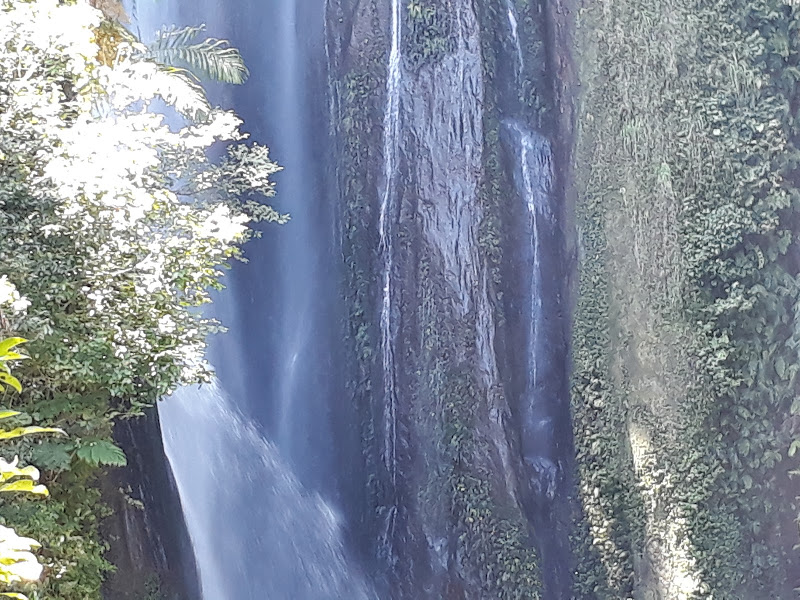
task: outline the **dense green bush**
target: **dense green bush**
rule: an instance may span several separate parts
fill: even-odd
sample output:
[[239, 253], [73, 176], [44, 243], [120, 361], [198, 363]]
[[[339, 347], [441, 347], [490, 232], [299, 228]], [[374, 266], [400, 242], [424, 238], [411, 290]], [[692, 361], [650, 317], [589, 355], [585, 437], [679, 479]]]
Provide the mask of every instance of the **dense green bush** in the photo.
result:
[[[33, 552], [40, 546], [38, 542], [31, 538], [19, 536], [14, 529], [3, 524], [0, 528], [0, 581], [4, 589], [0, 590], [0, 596], [27, 600], [27, 596], [18, 591], [9, 591], [8, 586], [18, 587], [39, 579], [42, 573], [42, 566]], [[20, 493], [46, 496], [50, 493], [44, 485], [37, 483], [40, 476], [39, 470], [32, 466], [19, 467], [19, 457], [15, 457], [12, 462], [0, 457], [0, 493], [16, 496]], [[18, 392], [23, 391], [20, 382], [12, 375], [9, 363], [28, 358], [16, 348], [27, 340], [11, 337], [0, 342], [0, 390], [12, 388]], [[0, 440], [9, 440], [32, 434], [51, 433], [64, 433], [59, 429], [31, 426], [20, 426], [9, 429], [0, 429]], [[26, 304], [13, 287], [2, 277], [0, 295], [0, 306], [6, 305], [10, 309], [20, 309]], [[20, 415], [18, 411], [2, 410], [0, 414], [0, 420], [12, 419]], [[12, 524], [18, 525], [17, 521], [12, 519]]]
[[[15, 404], [29, 414], [31, 422], [58, 425], [70, 434], [65, 440], [19, 441], [14, 451], [40, 461], [47, 478], [60, 481], [54, 503], [1, 505], [0, 516], [20, 519], [21, 530], [45, 542], [47, 577], [42, 593], [48, 598], [97, 599], [106, 564], [96, 528], [103, 511], [92, 483], [102, 466], [124, 465], [125, 457], [110, 439], [113, 420], [132, 416], [181, 385], [206, 380], [211, 374], [203, 356], [207, 335], [220, 328], [196, 309], [209, 301], [209, 289], [220, 287], [220, 266], [239, 255], [238, 245], [251, 235], [245, 224], [254, 219], [281, 221], [286, 218], [258, 201], [272, 194], [270, 176], [278, 169], [263, 146], [238, 144], [246, 138], [234, 113], [211, 107], [188, 72], [158, 65], [149, 50], [84, 2], [1, 0], [0, 5], [0, 224], [1, 271], [18, 292], [1, 310], [0, 331], [22, 333], [29, 341], [30, 360], [18, 370], [28, 385]], [[162, 115], [148, 109], [156, 98], [174, 107], [171, 127]], [[229, 146], [219, 162], [211, 162], [205, 151], [218, 141]]]

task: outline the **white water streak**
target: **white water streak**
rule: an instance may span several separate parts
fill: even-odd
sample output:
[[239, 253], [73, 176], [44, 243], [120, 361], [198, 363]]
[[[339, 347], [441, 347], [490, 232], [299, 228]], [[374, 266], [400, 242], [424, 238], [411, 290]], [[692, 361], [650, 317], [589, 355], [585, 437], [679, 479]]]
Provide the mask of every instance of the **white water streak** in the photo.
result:
[[[537, 395], [548, 385], [546, 372], [540, 381], [539, 357], [547, 352], [544, 327], [545, 317], [543, 310], [544, 282], [541, 263], [543, 226], [547, 227], [542, 219], [552, 222], [554, 216], [550, 205], [553, 173], [551, 151], [546, 138], [534, 132], [526, 131], [517, 124], [510, 124], [519, 153], [519, 170], [524, 198], [530, 217], [532, 263], [531, 288], [531, 313], [528, 345], [529, 369], [528, 389], [530, 397], [526, 400], [532, 404], [528, 407], [532, 421], [527, 424], [529, 430], [526, 435], [533, 437], [552, 436], [553, 418], [546, 411], [540, 412], [534, 405], [547, 400]], [[526, 461], [536, 474], [534, 486], [550, 500], [554, 497], [559, 469], [548, 456], [542, 455], [540, 447], [535, 455], [526, 456]]]
[[531, 247], [533, 259], [531, 285], [531, 325], [528, 350], [531, 364], [529, 389], [534, 390], [539, 386], [537, 352], [541, 351], [540, 326], [543, 320], [542, 308], [543, 286], [543, 279], [540, 261], [541, 249], [540, 219], [552, 220], [553, 216], [550, 206], [550, 198], [552, 178], [552, 166], [549, 145], [544, 137], [523, 130], [517, 125], [510, 126], [518, 136], [520, 172], [524, 191], [524, 198], [531, 220]]
[[526, 191], [526, 202], [531, 218], [531, 229], [532, 233], [531, 240], [533, 259], [533, 271], [531, 282], [532, 317], [530, 321], [529, 356], [531, 357], [530, 386], [531, 391], [537, 389], [538, 379], [538, 362], [535, 358], [539, 340], [538, 336], [539, 330], [538, 323], [541, 319], [542, 297], [541, 299], [542, 280], [540, 262], [540, 243], [537, 224], [537, 210], [534, 187], [529, 166], [529, 153], [531, 149], [528, 136], [522, 138], [521, 149], [521, 163], [523, 183]]
[[[388, 68], [386, 110], [384, 118], [384, 173], [385, 185], [381, 200], [379, 220], [379, 231], [380, 251], [383, 263], [382, 281], [383, 285], [380, 321], [384, 395], [384, 411], [385, 445], [383, 459], [389, 475], [392, 488], [396, 486], [396, 451], [397, 445], [395, 352], [391, 316], [394, 288], [392, 279], [393, 263], [392, 227], [389, 220], [394, 211], [394, 186], [398, 162], [401, 68], [401, 0], [392, 0], [391, 43]], [[396, 516], [396, 507], [392, 506], [389, 512], [384, 542], [390, 543]]]
[[515, 47], [516, 55], [515, 76], [518, 84], [519, 84], [524, 66], [523, 54], [518, 33], [518, 21], [516, 15], [514, 4], [514, 0], [506, 0], [507, 14], [510, 29], [511, 37]]

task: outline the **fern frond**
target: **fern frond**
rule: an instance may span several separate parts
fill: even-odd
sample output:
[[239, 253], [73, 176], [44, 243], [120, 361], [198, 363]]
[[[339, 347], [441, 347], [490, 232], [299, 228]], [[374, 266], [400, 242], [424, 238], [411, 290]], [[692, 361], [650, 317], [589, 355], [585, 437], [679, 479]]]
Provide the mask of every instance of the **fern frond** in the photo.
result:
[[170, 28], [159, 31], [156, 38], [148, 47], [147, 57], [161, 64], [187, 69], [200, 78], [204, 78], [226, 83], [243, 84], [249, 74], [239, 51], [229, 45], [229, 41], [209, 38], [197, 43], [193, 40], [206, 28], [202, 25], [178, 29]]

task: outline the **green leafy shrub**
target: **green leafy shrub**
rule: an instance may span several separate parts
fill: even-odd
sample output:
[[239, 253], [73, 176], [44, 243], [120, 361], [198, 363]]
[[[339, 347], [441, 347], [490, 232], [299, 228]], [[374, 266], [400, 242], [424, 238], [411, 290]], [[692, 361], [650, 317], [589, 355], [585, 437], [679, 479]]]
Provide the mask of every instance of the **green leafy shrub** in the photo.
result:
[[[0, 504], [0, 516], [10, 521], [19, 517], [22, 532], [47, 541], [45, 597], [66, 600], [97, 599], [104, 574], [109, 568], [96, 526], [104, 512], [94, 483], [103, 468], [125, 465], [123, 452], [111, 440], [113, 420], [133, 416], [180, 385], [207, 380], [211, 371], [204, 357], [206, 337], [221, 327], [195, 309], [210, 301], [209, 290], [221, 288], [222, 266], [240, 255], [239, 244], [253, 236], [246, 223], [258, 220], [281, 222], [287, 219], [262, 201], [274, 193], [270, 176], [278, 170], [263, 145], [238, 143], [246, 138], [234, 113], [211, 107], [195, 80], [184, 71], [157, 63], [178, 50], [178, 40], [192, 46], [195, 30], [162, 34], [163, 45], [149, 49], [85, 2], [0, 0], [0, 235], [4, 275], [0, 282], [0, 331], [23, 335], [29, 340], [30, 359], [18, 371], [27, 384], [16, 405], [30, 416], [22, 426], [55, 425], [69, 433], [69, 440], [18, 440], [14, 448], [23, 459], [36, 458], [45, 469], [44, 480], [59, 479], [55, 502]], [[234, 49], [214, 45], [190, 48], [193, 61], [204, 51], [222, 50], [225, 60], [204, 64], [209, 75], [234, 70], [243, 77]], [[155, 99], [165, 100], [177, 113], [174, 126], [148, 108]], [[227, 146], [221, 159], [213, 162], [206, 150], [217, 142]], [[0, 384], [17, 387], [7, 372], [0, 372]]]
[[[37, 580], [41, 577], [42, 569], [33, 551], [41, 546], [35, 539], [20, 536], [11, 528], [0, 524], [0, 582], [6, 586]], [[45, 496], [50, 495], [47, 487], [37, 483], [40, 476], [38, 469], [32, 466], [18, 467], [19, 458], [15, 457], [13, 461], [9, 462], [0, 457], [0, 493], [22, 493]], [[6, 375], [1, 381], [19, 392], [23, 391], [21, 385], [17, 379], [11, 375], [9, 361], [28, 358], [12, 349], [26, 341], [24, 338], [13, 337], [0, 341], [0, 375]], [[47, 433], [63, 433], [60, 429], [32, 426], [23, 426], [10, 429], [0, 429], [0, 440], [9, 440], [32, 434]], [[1, 591], [0, 596], [26, 600], [27, 596], [19, 592], [9, 591]], [[19, 416], [20, 412], [11, 410], [0, 410], [0, 420]], [[21, 299], [7, 286], [6, 299], [0, 298], [0, 304], [12, 297], [16, 302]]]

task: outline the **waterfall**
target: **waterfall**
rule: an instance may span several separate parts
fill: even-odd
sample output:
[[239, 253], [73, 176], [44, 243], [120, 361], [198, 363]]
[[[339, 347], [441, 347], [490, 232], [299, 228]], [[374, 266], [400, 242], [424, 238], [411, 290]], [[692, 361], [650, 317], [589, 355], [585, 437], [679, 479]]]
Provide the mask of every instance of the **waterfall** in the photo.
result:
[[504, 120], [502, 130], [503, 138], [513, 158], [513, 179], [527, 219], [521, 246], [524, 267], [519, 267], [526, 288], [524, 306], [527, 311], [526, 371], [518, 409], [519, 413], [522, 458], [530, 495], [526, 501], [526, 511], [535, 531], [541, 559], [545, 597], [562, 600], [572, 597], [570, 567], [572, 559], [567, 533], [571, 517], [568, 496], [568, 475], [565, 463], [569, 461], [569, 412], [567, 407], [568, 389], [561, 295], [563, 268], [560, 255], [563, 241], [554, 204], [555, 196], [553, 152], [547, 138], [516, 120]]
[[216, 296], [211, 310], [231, 331], [212, 340], [209, 357], [220, 379], [212, 385], [180, 390], [159, 404], [164, 447], [175, 477], [202, 588], [202, 600], [330, 600], [375, 598], [372, 589], [349, 563], [342, 518], [331, 502], [341, 498], [345, 474], [331, 416], [336, 406], [337, 418], [348, 419], [347, 408], [333, 404], [344, 396], [338, 385], [333, 333], [337, 328], [337, 277], [330, 204], [323, 191], [324, 124], [317, 122], [325, 112], [325, 80], [316, 69], [324, 63], [323, 30], [324, 0], [243, 0], [227, 8], [218, 0], [163, 0], [139, 3], [135, 24], [147, 41], [163, 24], [181, 26], [207, 23], [209, 36], [229, 39], [242, 52], [253, 75], [243, 87], [208, 85], [211, 101], [237, 110], [252, 138], [271, 147], [271, 155], [286, 169], [275, 177], [280, 210], [292, 212], [292, 220], [284, 226], [267, 226], [263, 236], [244, 247], [248, 265], [236, 265], [224, 281], [228, 289]]
[[516, 15], [516, 10], [514, 4], [514, 0], [506, 0], [507, 18], [512, 42], [516, 51], [515, 78], [518, 86], [519, 85], [524, 67], [524, 62], [522, 49], [518, 29], [518, 21]]
[[[555, 548], [565, 531], [547, 520], [566, 496], [560, 445], [565, 429], [565, 344], [561, 327], [558, 195], [549, 140], [528, 128], [535, 119], [519, 101], [526, 58], [529, 69], [539, 63], [522, 52], [527, 37], [513, 0], [507, 0], [498, 38], [508, 66], [497, 79], [500, 110], [513, 105], [518, 121], [504, 121], [501, 129], [515, 171], [512, 178], [521, 201], [507, 210], [516, 210], [525, 224], [520, 239], [498, 239], [509, 262], [524, 254], [517, 306], [524, 305], [518, 331], [517, 355], [526, 355], [508, 369], [499, 364], [495, 336], [495, 304], [508, 290], [496, 290], [483, 239], [485, 218], [496, 214], [482, 199], [489, 161], [484, 126], [487, 107], [483, 36], [486, 33], [472, 0], [437, 3], [447, 31], [447, 49], [411, 69], [401, 50], [413, 41], [403, 39], [404, 0], [368, 4], [342, 1], [330, 9], [340, 29], [342, 64], [354, 63], [352, 74], [368, 74], [358, 62], [368, 58], [370, 69], [379, 46], [388, 46], [385, 99], [371, 93], [359, 97], [376, 135], [383, 134], [381, 158], [376, 159], [370, 136], [363, 180], [376, 186], [368, 248], [352, 259], [374, 276], [377, 295], [370, 318], [378, 326], [375, 362], [381, 361], [381, 381], [370, 380], [372, 361], [360, 373], [364, 380], [340, 385], [342, 339], [334, 339], [347, 307], [337, 312], [340, 259], [335, 204], [326, 194], [327, 116], [323, 0], [242, 0], [229, 6], [218, 0], [153, 0], [138, 10], [143, 33], [157, 29], [163, 18], [178, 25], [208, 22], [208, 35], [228, 39], [240, 49], [253, 75], [244, 87], [211, 88], [212, 98], [236, 109], [254, 138], [270, 146], [272, 156], [285, 170], [276, 176], [278, 208], [293, 214], [287, 226], [271, 226], [245, 249], [248, 265], [234, 265], [228, 290], [216, 298], [215, 313], [231, 328], [213, 345], [210, 357], [220, 381], [199, 388], [181, 390], [161, 404], [165, 448], [177, 480], [205, 600], [359, 600], [376, 596], [364, 577], [350, 565], [345, 539], [370, 536], [362, 546], [372, 549], [377, 541], [377, 569], [388, 567], [386, 595], [398, 598], [478, 597], [483, 582], [471, 578], [481, 571], [458, 537], [452, 506], [439, 500], [439, 480], [453, 467], [448, 448], [442, 448], [449, 423], [467, 422], [476, 440], [474, 472], [485, 478], [494, 499], [510, 512], [529, 487], [535, 497], [531, 519], [543, 548], [552, 536]], [[474, 392], [475, 414], [440, 415], [446, 394]], [[543, 556], [544, 579], [571, 566], [561, 548]], [[508, 437], [517, 433], [509, 417], [518, 417], [522, 461]], [[363, 406], [360, 387], [374, 391], [374, 404]], [[344, 511], [360, 501], [364, 506], [351, 509], [362, 521], [345, 520]], [[415, 309], [415, 298], [432, 305], [429, 315]], [[428, 356], [413, 343], [436, 340]], [[516, 274], [501, 281], [517, 292]], [[371, 27], [387, 24], [387, 41]], [[513, 370], [514, 383], [505, 389], [505, 372]], [[362, 498], [366, 479], [370, 502], [342, 498]], [[421, 276], [433, 285], [413, 289]], [[378, 259], [371, 258], [376, 227]], [[381, 521], [363, 515], [377, 508]], [[141, 23], [146, 12], [154, 26]]]
[[[386, 104], [383, 127], [384, 190], [381, 199], [379, 218], [379, 245], [382, 262], [382, 298], [380, 316], [381, 350], [383, 374], [384, 408], [384, 431], [385, 441], [383, 458], [392, 489], [396, 488], [397, 408], [396, 374], [392, 311], [394, 287], [392, 279], [393, 263], [393, 249], [392, 238], [394, 231], [391, 221], [394, 213], [394, 191], [398, 161], [400, 106], [401, 62], [400, 44], [401, 40], [401, 0], [392, 0], [391, 41], [387, 79]], [[391, 550], [393, 532], [396, 519], [397, 505], [389, 507], [382, 545]]]
[[334, 511], [316, 493], [310, 493], [301, 486], [273, 444], [268, 441], [235, 408], [215, 381], [209, 385], [181, 389], [161, 403], [162, 432], [166, 453], [174, 472], [198, 566], [203, 598], [207, 600], [366, 600], [374, 597], [360, 577], [351, 573], [346, 562], [340, 524]]
[[551, 258], [543, 244], [554, 236], [555, 224], [551, 203], [553, 180], [552, 152], [548, 140], [538, 133], [527, 130], [517, 121], [505, 121], [504, 126], [505, 132], [514, 151], [516, 165], [514, 178], [518, 192], [525, 203], [529, 217], [530, 271], [529, 299], [530, 313], [527, 347], [528, 366], [525, 390], [520, 411], [522, 416], [522, 448], [524, 461], [533, 473], [532, 487], [539, 496], [552, 501], [562, 470], [558, 463], [555, 424], [559, 402], [558, 376], [554, 372], [550, 339], [557, 334], [549, 322], [559, 310], [558, 281], [546, 281], [545, 269], [553, 269]]

